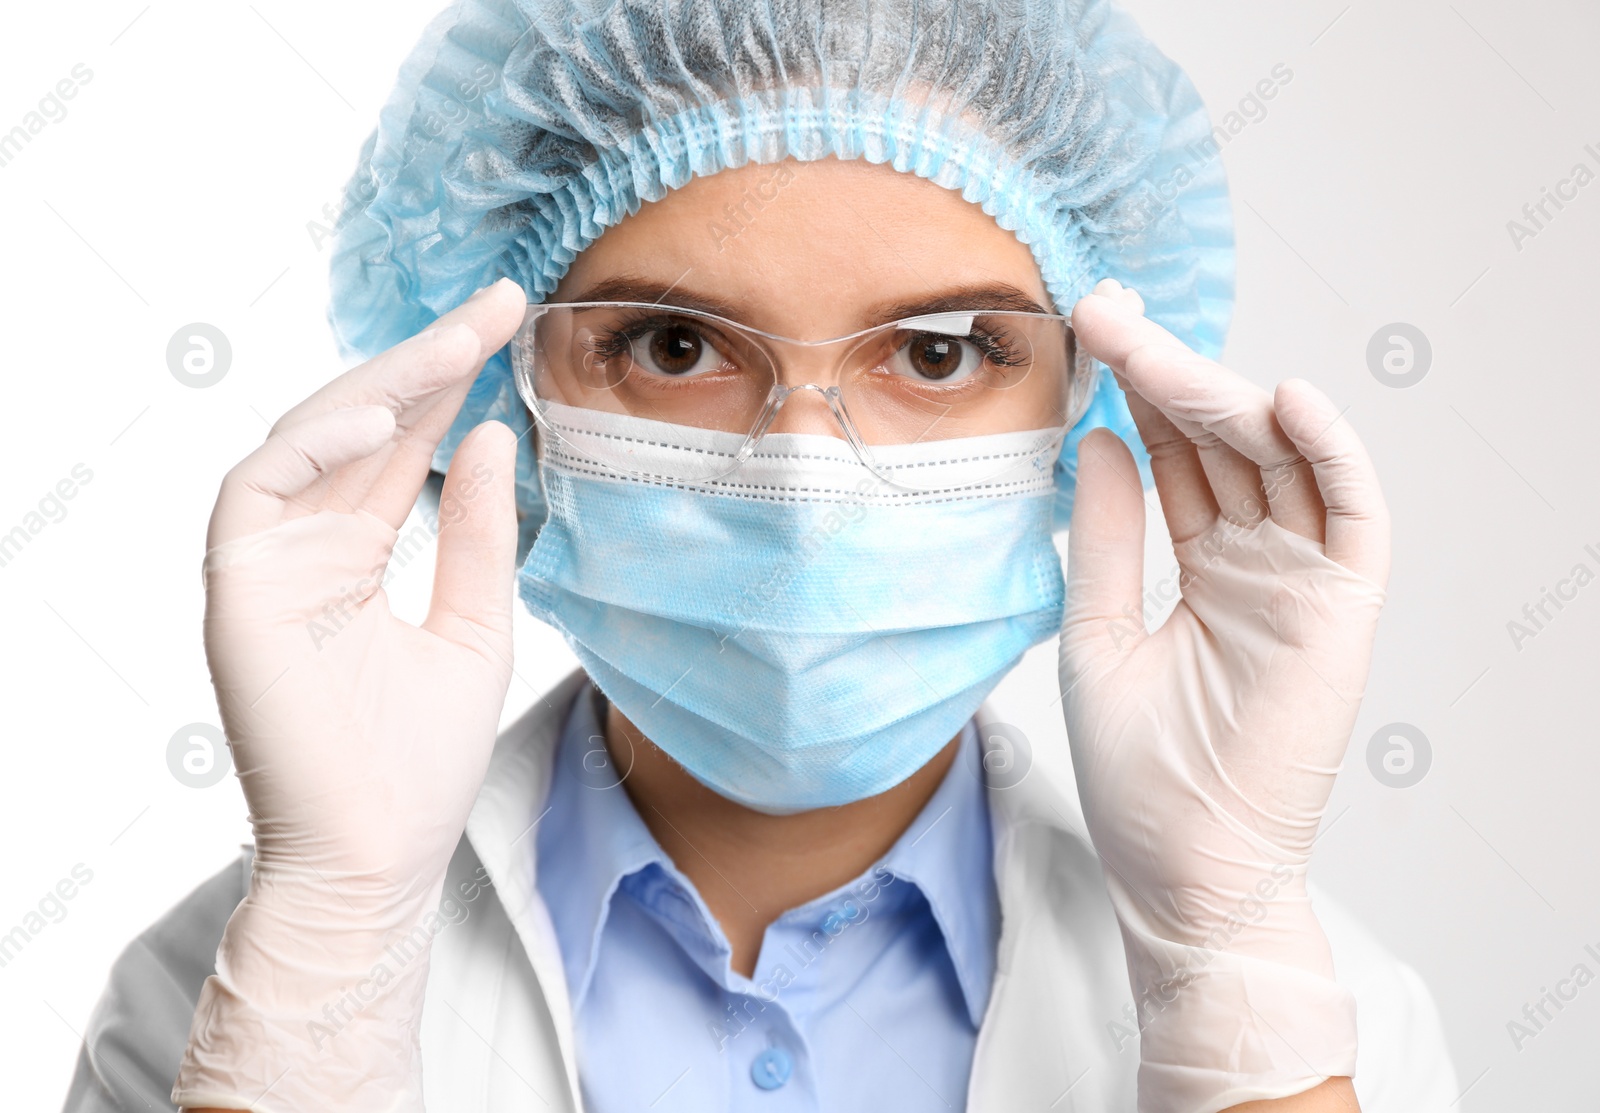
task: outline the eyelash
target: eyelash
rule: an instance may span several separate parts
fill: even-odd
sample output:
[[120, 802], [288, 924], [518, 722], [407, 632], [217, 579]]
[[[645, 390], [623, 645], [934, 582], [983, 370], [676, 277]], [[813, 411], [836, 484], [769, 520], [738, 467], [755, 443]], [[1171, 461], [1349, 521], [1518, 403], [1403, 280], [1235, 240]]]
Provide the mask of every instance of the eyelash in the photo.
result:
[[990, 362], [1002, 367], [1015, 366], [1023, 362], [1023, 357], [999, 332], [987, 330], [975, 330], [963, 339], [975, 345]]
[[[590, 340], [588, 347], [596, 356], [606, 359], [616, 358], [627, 353], [634, 341], [654, 330], [672, 326], [688, 328], [705, 342], [717, 347], [716, 339], [688, 318], [658, 315], [641, 316], [604, 329], [603, 334]], [[1001, 332], [990, 330], [975, 329], [962, 339], [972, 344], [983, 354], [985, 359], [1000, 367], [1016, 366], [1023, 362], [1023, 357]]]

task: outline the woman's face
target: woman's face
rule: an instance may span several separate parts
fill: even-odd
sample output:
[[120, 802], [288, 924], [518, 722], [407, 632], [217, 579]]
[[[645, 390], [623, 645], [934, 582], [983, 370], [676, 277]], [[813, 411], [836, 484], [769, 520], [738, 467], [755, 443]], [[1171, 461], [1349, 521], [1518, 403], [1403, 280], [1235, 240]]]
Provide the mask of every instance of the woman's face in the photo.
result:
[[[770, 333], [809, 340], [836, 337], [927, 311], [929, 306], [959, 299], [964, 307], [1054, 312], [1031, 251], [980, 209], [955, 192], [887, 166], [831, 159], [754, 165], [698, 178], [612, 227], [577, 257], [551, 301], [631, 301], [720, 306], [724, 315]], [[805, 391], [784, 405], [771, 431], [843, 435], [818, 395]]]

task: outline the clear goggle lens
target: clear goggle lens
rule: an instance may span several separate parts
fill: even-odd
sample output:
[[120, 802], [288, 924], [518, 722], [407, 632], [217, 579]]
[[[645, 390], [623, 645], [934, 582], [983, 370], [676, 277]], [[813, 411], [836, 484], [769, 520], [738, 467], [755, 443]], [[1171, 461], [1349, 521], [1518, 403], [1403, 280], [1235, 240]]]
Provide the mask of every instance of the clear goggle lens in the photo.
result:
[[[1058, 315], [1012, 311], [956, 311], [913, 317], [825, 341], [798, 341], [769, 334], [708, 313], [657, 304], [606, 302], [531, 305], [512, 346], [517, 387], [540, 427], [547, 448], [554, 440], [567, 457], [625, 475], [649, 471], [625, 439], [594, 434], [601, 415], [625, 415], [704, 432], [694, 452], [674, 465], [679, 479], [710, 481], [729, 475], [754, 453], [769, 431], [816, 433], [843, 438], [874, 474], [897, 486], [931, 491], [952, 482], [947, 472], [922, 466], [927, 442], [950, 442], [951, 456], [963, 458], [963, 482], [985, 479], [985, 457], [994, 476], [1056, 456], [1064, 433], [1087, 407], [1094, 377], [1076, 349], [1068, 320]], [[986, 453], [990, 441], [960, 443], [983, 436], [1005, 450]]]

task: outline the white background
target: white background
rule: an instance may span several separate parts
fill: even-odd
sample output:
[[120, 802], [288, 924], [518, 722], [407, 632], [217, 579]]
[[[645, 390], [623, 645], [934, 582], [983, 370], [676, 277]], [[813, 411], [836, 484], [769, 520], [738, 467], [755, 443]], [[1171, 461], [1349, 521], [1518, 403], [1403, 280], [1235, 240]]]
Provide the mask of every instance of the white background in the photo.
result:
[[[1370, 443], [1395, 515], [1396, 563], [1372, 681], [1313, 872], [1431, 985], [1443, 1011], [1469, 1111], [1578, 1108], [1593, 1099], [1600, 984], [1586, 989], [1519, 1051], [1506, 1028], [1526, 1004], [1600, 949], [1596, 727], [1600, 584], [1587, 585], [1536, 637], [1515, 645], [1506, 625], [1582, 563], [1600, 574], [1594, 444], [1600, 397], [1592, 345], [1600, 260], [1600, 181], [1589, 185], [1519, 251], [1506, 226], [1581, 161], [1600, 171], [1600, 12], [1586, 0], [1265, 3], [1140, 0], [1132, 5], [1150, 35], [1189, 70], [1218, 119], [1282, 62], [1295, 76], [1223, 152], [1233, 183], [1240, 249], [1239, 307], [1227, 360], [1263, 385], [1293, 373], [1324, 385]], [[0, 534], [17, 524], [79, 463], [94, 477], [1, 573], [7, 759], [0, 775], [0, 934], [16, 925], [80, 862], [94, 877], [0, 973], [0, 1069], [11, 1109], [58, 1107], [108, 965], [130, 938], [235, 854], [249, 832], [235, 782], [192, 790], [168, 773], [167, 740], [186, 723], [217, 720], [200, 645], [199, 565], [206, 518], [220, 475], [263, 437], [269, 421], [340, 369], [323, 319], [327, 258], [306, 230], [337, 198], [398, 66], [436, 3], [156, 2], [12, 5], [1, 19], [0, 132], [8, 130], [80, 62], [94, 73], [56, 121], [0, 170], [7, 396], [1, 408]], [[1385, 788], [1367, 769], [1367, 739], [1384, 723], [1412, 723], [1432, 741], [1432, 768], [1415, 788]], [[233, 344], [232, 369], [209, 390], [180, 385], [165, 366], [168, 338], [192, 321], [217, 325]], [[1420, 385], [1396, 390], [1368, 370], [1368, 339], [1393, 321], [1417, 325], [1431, 340], [1435, 362]], [[566, 671], [572, 659], [548, 632], [524, 620], [510, 713]], [[1018, 723], [1048, 722], [1054, 646], [1041, 646], [999, 693]], [[430, 571], [416, 561], [394, 588], [406, 613], [419, 612]]]

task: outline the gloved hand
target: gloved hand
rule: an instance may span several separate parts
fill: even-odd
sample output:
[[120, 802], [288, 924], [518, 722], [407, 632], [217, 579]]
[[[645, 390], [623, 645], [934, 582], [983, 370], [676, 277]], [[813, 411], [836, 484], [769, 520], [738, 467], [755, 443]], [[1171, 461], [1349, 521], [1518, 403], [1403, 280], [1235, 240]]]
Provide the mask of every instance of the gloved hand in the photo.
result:
[[1066, 722], [1080, 795], [1123, 934], [1141, 1035], [1139, 1109], [1164, 1113], [1211, 1113], [1246, 1101], [1289, 1096], [1355, 1071], [1355, 1001], [1334, 979], [1328, 945], [1305, 895], [1306, 866], [1362, 697], [1389, 566], [1388, 514], [1369, 459], [1353, 431], [1326, 397], [1304, 381], [1286, 381], [1271, 395], [1193, 351], [1146, 318], [1138, 295], [1106, 281], [1074, 308], [1078, 342], [1116, 373], [1147, 449], [1179, 569], [1177, 607], [1155, 633], [1146, 633], [1143, 615], [1144, 499], [1132, 456], [1117, 437], [1100, 430], [1081, 444], [1059, 665]]
[[517, 525], [513, 503], [513, 433], [498, 422], [476, 428], [454, 456], [440, 503], [436, 575], [429, 615], [419, 628], [392, 615], [382, 587], [391, 550], [425, 479], [432, 453], [485, 360], [507, 342], [522, 320], [526, 298], [514, 282], [504, 280], [479, 292], [428, 330], [345, 374], [284, 415], [264, 444], [227, 474], [211, 520], [205, 562], [205, 645], [230, 749], [250, 810], [256, 847], [249, 893], [227, 924], [213, 975], [203, 989], [172, 1100], [189, 1108], [220, 1106], [268, 1111], [422, 1109], [416, 1028], [445, 871], [485, 774], [511, 672], [511, 597]]

